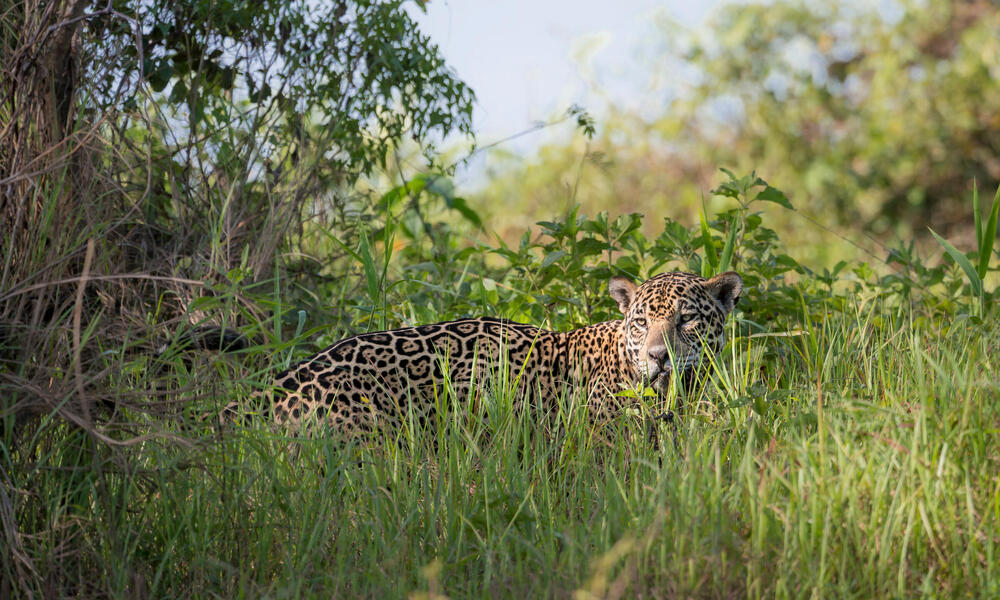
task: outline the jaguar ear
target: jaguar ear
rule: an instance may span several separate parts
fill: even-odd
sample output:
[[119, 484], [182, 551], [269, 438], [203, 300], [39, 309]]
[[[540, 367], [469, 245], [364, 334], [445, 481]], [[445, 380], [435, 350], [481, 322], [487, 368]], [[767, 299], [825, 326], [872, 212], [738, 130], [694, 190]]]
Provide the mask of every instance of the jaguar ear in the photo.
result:
[[612, 298], [616, 301], [621, 312], [626, 314], [634, 298], [637, 287], [633, 282], [624, 277], [615, 276], [609, 282], [609, 291]]
[[742, 280], [739, 274], [733, 271], [729, 271], [715, 276], [703, 284], [706, 289], [709, 293], [719, 304], [723, 309], [726, 314], [732, 311], [739, 299], [743, 286]]

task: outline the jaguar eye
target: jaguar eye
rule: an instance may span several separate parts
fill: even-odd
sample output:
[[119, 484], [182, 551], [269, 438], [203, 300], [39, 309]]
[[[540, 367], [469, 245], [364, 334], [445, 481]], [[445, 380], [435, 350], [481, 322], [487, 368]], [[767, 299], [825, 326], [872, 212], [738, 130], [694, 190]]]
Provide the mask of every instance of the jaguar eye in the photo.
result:
[[698, 314], [695, 313], [683, 313], [678, 316], [677, 323], [678, 326], [682, 326], [691, 322], [695, 320]]
[[643, 317], [635, 317], [632, 322], [636, 326], [641, 328], [645, 328], [647, 325], [647, 320]]

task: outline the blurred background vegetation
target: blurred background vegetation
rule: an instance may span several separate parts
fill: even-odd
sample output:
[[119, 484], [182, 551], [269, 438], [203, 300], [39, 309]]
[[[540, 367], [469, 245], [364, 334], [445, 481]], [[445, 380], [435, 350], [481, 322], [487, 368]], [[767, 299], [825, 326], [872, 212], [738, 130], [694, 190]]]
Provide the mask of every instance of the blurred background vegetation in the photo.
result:
[[928, 226], [958, 235], [965, 243], [974, 239], [966, 223], [973, 177], [992, 190], [1000, 177], [1000, 9], [995, 2], [934, 0], [905, 3], [888, 12], [887, 3], [785, 2], [721, 6], [704, 27], [689, 31], [665, 19], [656, 38], [643, 42], [639, 56], [649, 74], [651, 92], [664, 94], [662, 111], [637, 114], [613, 110], [599, 125], [597, 138], [545, 146], [533, 159], [497, 153], [491, 162], [492, 178], [476, 204], [497, 217], [499, 229], [516, 233], [553, 209], [579, 203], [588, 214], [605, 209], [642, 212], [649, 232], [657, 228], [660, 215], [694, 222], [709, 189], [718, 183], [720, 166], [744, 172], [752, 169], [781, 184], [801, 214], [768, 211], [768, 222], [779, 227], [782, 239], [812, 264], [831, 264], [845, 257], [858, 257], [857, 250], [826, 230], [842, 233], [875, 255], [885, 255], [878, 242], [893, 243], [915, 237], [926, 239]]

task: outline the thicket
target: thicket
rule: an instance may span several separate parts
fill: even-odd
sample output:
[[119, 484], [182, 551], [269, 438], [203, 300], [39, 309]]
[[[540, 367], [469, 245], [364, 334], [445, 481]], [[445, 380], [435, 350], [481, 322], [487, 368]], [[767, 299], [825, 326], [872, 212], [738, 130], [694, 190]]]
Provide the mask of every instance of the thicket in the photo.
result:
[[[19, 0], [0, 8], [0, 221], [3, 255], [0, 277], [0, 382], [4, 435], [2, 522], [5, 542], [3, 592], [39, 590], [68, 580], [85, 586], [74, 561], [84, 551], [76, 541], [38, 570], [39, 555], [22, 551], [40, 524], [25, 520], [21, 508], [38, 500], [29, 489], [37, 469], [50, 469], [51, 453], [72, 453], [70, 471], [112, 460], [128, 465], [130, 448], [161, 433], [137, 424], [136, 414], [170, 415], [176, 408], [176, 388], [191, 388], [192, 381], [167, 387], [157, 383], [158, 363], [147, 365], [171, 338], [207, 316], [224, 325], [259, 324], [268, 309], [249, 300], [263, 295], [252, 283], [279, 281], [290, 297], [323, 302], [310, 288], [337, 275], [347, 260], [341, 250], [305, 257], [300, 250], [317, 227], [354, 246], [358, 231], [374, 211], [362, 179], [389, 168], [403, 139], [419, 145], [425, 166], [435, 158], [434, 144], [452, 132], [470, 135], [473, 92], [449, 71], [437, 50], [397, 2], [156, 2], [66, 0], [55, 2]], [[140, 380], [127, 385], [121, 377], [137, 373]]]
[[[458, 195], [433, 147], [448, 132], [469, 133], [472, 96], [396, 3], [84, 3], [18, 3], [0, 15], [3, 68], [0, 80], [0, 190], [4, 254], [0, 296], [0, 503], [2, 595], [169, 596], [214, 595], [453, 595], [702, 596], [996, 594], [997, 412], [996, 225], [999, 200], [970, 202], [977, 247], [965, 254], [943, 239], [932, 257], [907, 244], [886, 252], [887, 266], [844, 262], [814, 270], [789, 255], [762, 209], [797, 210], [797, 186], [722, 171], [707, 188], [711, 201], [690, 227], [662, 214], [584, 215], [572, 205], [510, 243], [494, 235], [477, 203]], [[349, 333], [488, 313], [562, 330], [617, 316], [605, 286], [612, 274], [642, 278], [671, 268], [709, 274], [733, 268], [744, 276], [745, 292], [712, 381], [696, 397], [684, 399], [684, 417], [651, 445], [642, 413], [667, 399], [637, 398], [636, 409], [595, 433], [569, 391], [556, 416], [513, 411], [501, 385], [471, 415], [454, 391], [444, 392], [440, 427], [409, 431], [386, 443], [350, 445], [270, 429], [265, 422], [219, 431], [200, 418], [268, 383], [268, 374]], [[191, 351], [184, 334], [204, 324], [231, 326], [253, 340], [250, 348], [224, 356]], [[578, 126], [590, 135], [594, 123], [577, 111]]]
[[0, 148], [4, 262], [0, 290], [0, 333], [3, 341], [4, 383], [16, 412], [57, 410], [90, 428], [92, 406], [117, 402], [103, 357], [109, 344], [147, 353], [189, 319], [192, 299], [211, 295], [237, 268], [252, 281], [272, 278], [279, 269], [288, 288], [345, 260], [340, 250], [310, 260], [277, 259], [297, 251], [310, 226], [320, 225], [354, 245], [357, 227], [373, 210], [358, 180], [389, 165], [401, 138], [418, 140], [431, 158], [435, 141], [452, 132], [469, 133], [472, 92], [448, 71], [436, 49], [397, 3], [90, 3], [77, 0], [58, 3], [15, 2], [1, 15], [4, 32]]

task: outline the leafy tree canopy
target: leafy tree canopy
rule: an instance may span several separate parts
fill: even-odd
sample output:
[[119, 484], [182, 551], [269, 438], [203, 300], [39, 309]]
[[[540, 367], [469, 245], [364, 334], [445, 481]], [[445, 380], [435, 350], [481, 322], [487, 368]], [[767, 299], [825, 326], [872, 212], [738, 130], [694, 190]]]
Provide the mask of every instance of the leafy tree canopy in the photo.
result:
[[120, 93], [121, 89], [135, 90], [135, 75], [143, 77], [164, 104], [183, 110], [186, 122], [171, 122], [173, 129], [186, 124], [188, 136], [212, 135], [215, 130], [245, 124], [249, 113], [264, 143], [293, 157], [300, 146], [321, 145], [328, 165], [349, 180], [386, 163], [387, 154], [403, 136], [417, 140], [431, 155], [434, 142], [453, 131], [471, 136], [472, 91], [448, 69], [436, 46], [416, 26], [398, 0], [344, 0], [315, 2], [303, 0], [200, 0], [192, 2], [113, 0], [113, 11], [102, 11], [91, 21], [92, 59], [88, 64], [99, 98], [127, 109], [136, 107], [136, 93]]

